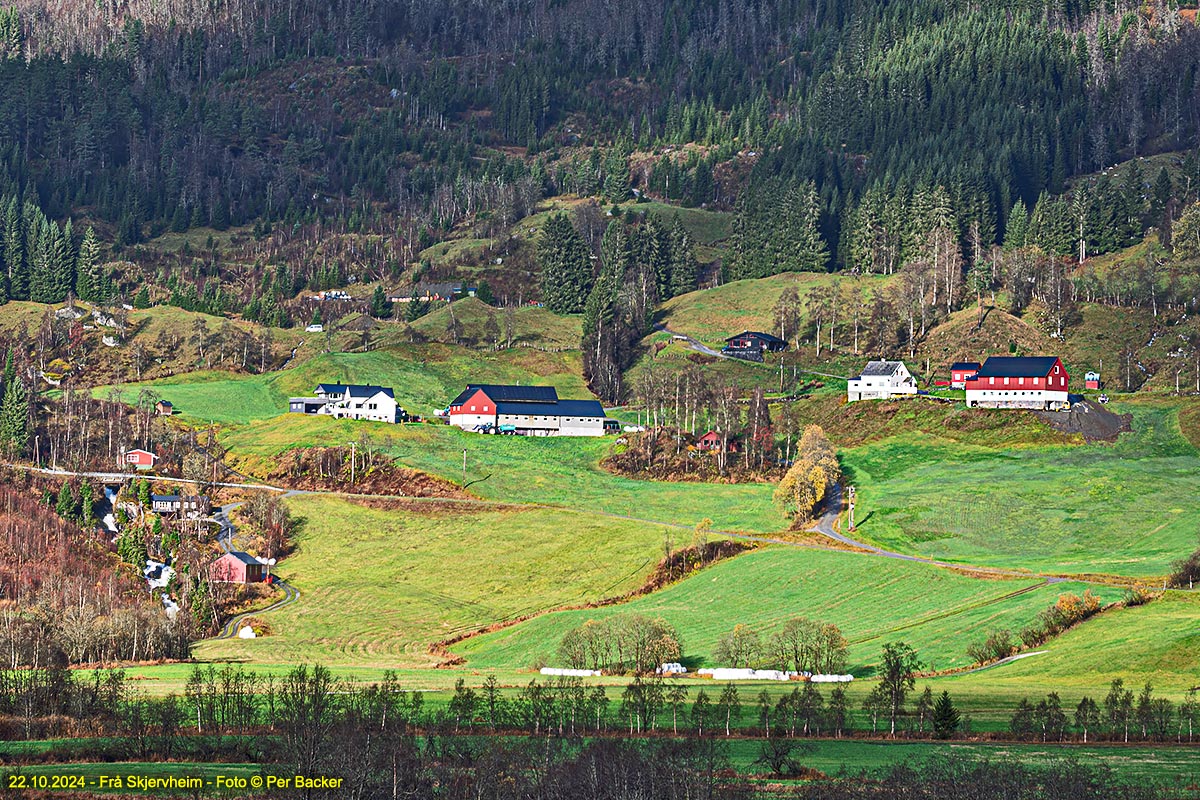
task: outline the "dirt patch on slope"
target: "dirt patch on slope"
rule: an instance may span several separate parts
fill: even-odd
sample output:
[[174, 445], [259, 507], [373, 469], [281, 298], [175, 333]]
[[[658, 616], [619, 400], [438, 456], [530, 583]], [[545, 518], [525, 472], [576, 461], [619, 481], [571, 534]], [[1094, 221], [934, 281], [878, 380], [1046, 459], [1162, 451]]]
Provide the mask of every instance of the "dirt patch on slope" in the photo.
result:
[[1087, 442], [1103, 441], [1115, 442], [1121, 432], [1132, 432], [1132, 413], [1116, 414], [1089, 400], [1074, 404], [1069, 412], [1039, 411], [1035, 413], [1055, 429], [1068, 434], [1081, 434]]
[[[366, 455], [355, 453], [348, 447], [295, 449], [279, 457], [276, 468], [267, 477], [269, 482], [300, 490], [318, 490], [398, 496], [470, 499], [470, 495], [450, 481], [421, 471], [399, 466], [380, 453]], [[356, 467], [353, 473], [350, 466], [350, 458], [355, 458]]]

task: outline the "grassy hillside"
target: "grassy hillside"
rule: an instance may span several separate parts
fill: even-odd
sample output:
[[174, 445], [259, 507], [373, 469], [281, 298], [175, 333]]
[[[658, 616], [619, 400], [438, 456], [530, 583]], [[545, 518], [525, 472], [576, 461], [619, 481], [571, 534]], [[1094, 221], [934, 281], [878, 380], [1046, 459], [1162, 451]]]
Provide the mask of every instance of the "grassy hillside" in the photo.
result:
[[1135, 430], [1113, 445], [1009, 450], [1001, 453], [970, 446], [943, 444], [913, 432], [842, 452], [847, 478], [858, 487], [859, 536], [884, 547], [946, 560], [1067, 573], [1103, 573], [1151, 578], [1166, 573], [1171, 562], [1193, 549], [1200, 506], [1193, 486], [1200, 455], [1180, 434], [1176, 412], [1167, 407], [1131, 404]]
[[[458, 482], [462, 480], [463, 452], [467, 451], [467, 480], [472, 483], [470, 491], [480, 497], [499, 501], [560, 505], [589, 512], [599, 512], [689, 528], [708, 516], [716, 529], [771, 532], [787, 525], [771, 503], [772, 486], [765, 484], [730, 484], [658, 483], [621, 477], [601, 468], [598, 463], [611, 446], [611, 438], [597, 439], [483, 436], [442, 425], [393, 426], [380, 423], [368, 426], [350, 421], [291, 415], [222, 432], [222, 442], [232, 449], [231, 456], [239, 466], [261, 474], [272, 469], [276, 455], [291, 448], [343, 444], [368, 430], [379, 445], [401, 463]], [[685, 530], [676, 537], [691, 535]]]
[[[195, 373], [122, 387], [123, 395], [131, 399], [143, 385], [173, 402], [185, 421], [246, 423], [286, 413], [288, 396], [309, 396], [318, 382], [346, 382], [369, 383], [394, 387], [398, 402], [412, 413], [428, 414], [444, 406], [469, 382], [543, 383], [555, 386], [563, 397], [590, 397], [581, 379], [578, 353], [550, 353], [524, 348], [494, 352], [479, 352], [442, 344], [417, 345], [401, 344], [364, 353], [316, 354], [284, 371], [259, 375], [239, 375], [227, 373]], [[109, 389], [100, 389], [98, 395], [106, 395]]]
[[1082, 443], [1082, 437], [1060, 433], [1032, 412], [966, 408], [963, 403], [948, 404], [930, 400], [905, 400], [847, 403], [843, 391], [817, 393], [788, 405], [787, 409], [802, 425], [819, 424], [836, 445], [846, 447], [914, 434], [928, 441], [927, 437], [947, 443], [952, 442], [995, 448], [1074, 444]]
[[1164, 598], [1147, 605], [1108, 612], [1068, 631], [1049, 644], [1044, 654], [971, 676], [945, 679], [946, 688], [953, 692], [958, 684], [966, 691], [1016, 695], [1023, 692], [1036, 692], [1039, 687], [1056, 687], [1089, 693], [1104, 690], [1113, 679], [1121, 678], [1136, 691], [1147, 681], [1162, 692], [1178, 696], [1197, 683], [1196, 678], [1200, 665], [1200, 598], [1191, 592], [1168, 592]]
[[289, 500], [295, 515], [305, 520], [298, 551], [281, 565], [280, 573], [302, 593], [300, 603], [269, 616], [274, 635], [261, 639], [208, 641], [195, 648], [198, 658], [247, 660], [270, 664], [313, 662], [363, 666], [427, 666], [436, 660], [427, 653], [427, 645], [462, 631], [567, 604], [579, 604], [625, 593], [639, 586], [661, 556], [662, 530], [643, 524], [556, 511], [432, 510], [427, 513], [372, 508], [337, 499], [308, 496]]
[[[773, 332], [776, 328], [773, 310], [781, 294], [788, 289], [794, 288], [802, 300], [813, 288], [832, 285], [834, 277], [823, 273], [784, 273], [769, 278], [734, 281], [712, 289], [696, 291], [670, 299], [661, 308], [657, 320], [672, 330], [691, 336], [710, 345], [721, 345], [726, 337], [746, 329]], [[865, 293], [887, 286], [888, 279], [881, 276], [866, 276], [856, 279], [842, 279], [843, 285], [858, 285]]]
[[[489, 316], [495, 318], [500, 342], [505, 339], [505, 310], [488, 306], [476, 298], [465, 298], [448, 306], [443, 306], [417, 320], [412, 327], [431, 340], [446, 340], [448, 327], [451, 321], [451, 310], [462, 327], [464, 338], [479, 343], [489, 342], [486, 327]], [[513, 343], [517, 345], [525, 344], [549, 348], [578, 349], [582, 333], [580, 316], [561, 316], [539, 307], [520, 307], [513, 311]]]
[[[666, 620], [678, 629], [691, 666], [727, 666], [712, 659], [717, 639], [741, 622], [767, 635], [793, 616], [803, 616], [837, 624], [851, 642], [851, 670], [861, 675], [872, 671], [883, 643], [900, 637], [914, 646], [933, 668], [944, 669], [970, 664], [965, 647], [997, 627], [1020, 630], [1064, 591], [1083, 591], [1075, 584], [1048, 585], [1037, 579], [983, 580], [926, 565], [855, 553], [772, 547], [726, 560], [666, 589], [617, 606], [550, 614], [517, 626], [467, 640], [454, 648], [475, 669], [528, 667], [541, 663], [559, 665], [555, 651], [564, 633], [590, 619], [600, 619], [622, 613], [637, 613]], [[1031, 590], [1011, 598], [1014, 591]]]

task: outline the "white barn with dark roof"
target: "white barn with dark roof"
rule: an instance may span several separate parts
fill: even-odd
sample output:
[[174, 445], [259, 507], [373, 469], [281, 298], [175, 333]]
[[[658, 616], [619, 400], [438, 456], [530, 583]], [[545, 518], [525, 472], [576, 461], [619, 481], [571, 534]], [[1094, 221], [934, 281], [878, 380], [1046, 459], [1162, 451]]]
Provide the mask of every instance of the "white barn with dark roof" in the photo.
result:
[[366, 385], [320, 384], [314, 392], [315, 397], [289, 399], [289, 411], [295, 413], [327, 415], [337, 418], [356, 419], [393, 423], [402, 421], [407, 416], [395, 399], [393, 390], [389, 387]]
[[849, 379], [847, 393], [848, 402], [917, 395], [916, 382], [903, 361], [872, 360], [868, 362], [860, 375]]

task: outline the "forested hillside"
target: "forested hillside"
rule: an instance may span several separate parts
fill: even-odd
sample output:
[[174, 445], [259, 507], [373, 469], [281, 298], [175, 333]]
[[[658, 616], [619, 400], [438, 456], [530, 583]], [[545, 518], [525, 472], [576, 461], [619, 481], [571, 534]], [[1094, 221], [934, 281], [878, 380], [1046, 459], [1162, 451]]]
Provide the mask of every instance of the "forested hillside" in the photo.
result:
[[[896, 321], [895, 348], [912, 352], [918, 334], [957, 309], [996, 295], [1018, 314], [1033, 302], [1061, 337], [1081, 300], [1191, 309], [1199, 245], [1200, 34], [1193, 11], [1169, 2], [1007, 0], [982, 7], [944, 0], [907, 3], [672, 0], [657, 2], [355, 2], [101, 3], [22, 0], [0, 16], [0, 257], [3, 297], [54, 303], [76, 298], [144, 307], [161, 303], [287, 327], [312, 318], [299, 293], [366, 283], [387, 291], [427, 280], [481, 281], [500, 304], [541, 299], [558, 312], [584, 312], [585, 368], [593, 389], [613, 399], [657, 304], [700, 285], [793, 271], [901, 274], [882, 307]], [[727, 213], [733, 232], [714, 249], [663, 215], [637, 212], [647, 199]], [[514, 227], [552, 201], [572, 214], [527, 225], [539, 246], [526, 246]], [[1137, 257], [1097, 263], [1093, 257], [1137, 245], [1154, 233]], [[359, 292], [360, 309], [380, 318], [394, 312], [382, 294], [368, 305]], [[435, 259], [431, 244], [462, 239], [463, 249]]]

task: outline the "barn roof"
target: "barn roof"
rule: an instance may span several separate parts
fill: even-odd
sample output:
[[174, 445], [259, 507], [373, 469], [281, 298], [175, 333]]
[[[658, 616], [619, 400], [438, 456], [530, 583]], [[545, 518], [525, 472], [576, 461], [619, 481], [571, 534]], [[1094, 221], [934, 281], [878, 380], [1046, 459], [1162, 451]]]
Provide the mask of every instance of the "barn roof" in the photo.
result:
[[394, 399], [393, 388], [373, 385], [351, 385], [347, 387], [351, 397], [371, 397], [381, 392], [387, 396]]
[[519, 402], [497, 402], [497, 414], [555, 416], [578, 417], [605, 417], [603, 406], [596, 400], [556, 400], [555, 402], [543, 403]]
[[861, 373], [861, 377], [877, 377], [894, 375], [898, 369], [904, 366], [904, 362], [900, 361], [874, 360], [868, 362]]
[[151, 494], [152, 502], [177, 502], [180, 500], [180, 496], [175, 494], [167, 495], [163, 495]]
[[381, 392], [394, 399], [393, 388], [373, 385], [358, 385], [326, 384], [322, 383], [318, 385], [315, 391], [319, 393], [332, 394], [348, 394], [352, 397], [369, 397]]
[[159, 405], [170, 407], [173, 405], [171, 401], [167, 400], [159, 400]]
[[776, 343], [787, 344], [784, 340], [764, 332], [746, 330], [741, 333], [729, 337], [724, 340], [728, 342], [735, 339], [746, 338], [756, 338], [771, 343]]
[[1016, 357], [1004, 357], [994, 356], [988, 358], [978, 373], [978, 377], [1043, 377], [1049, 374], [1054, 365], [1058, 362], [1058, 358], [1054, 356]]
[[468, 384], [465, 390], [451, 401], [450, 405], [460, 405], [467, 400], [477, 391], [482, 391], [491, 399], [496, 402], [551, 403], [558, 401], [557, 393], [554, 387], [545, 386], [498, 385], [486, 384]]
[[244, 552], [238, 551], [230, 551], [225, 554], [247, 565], [261, 565], [261, 562], [256, 558]]
[[956, 362], [951, 365], [951, 369], [955, 371], [968, 370], [978, 370], [981, 365], [977, 362]]

